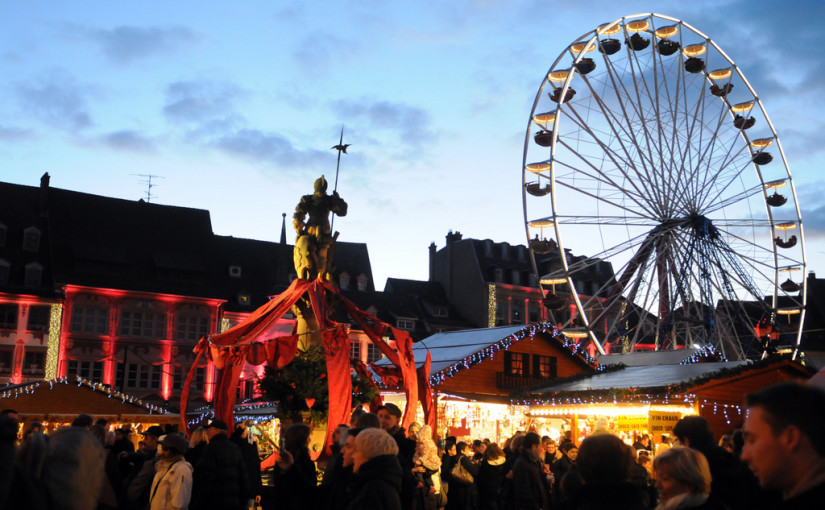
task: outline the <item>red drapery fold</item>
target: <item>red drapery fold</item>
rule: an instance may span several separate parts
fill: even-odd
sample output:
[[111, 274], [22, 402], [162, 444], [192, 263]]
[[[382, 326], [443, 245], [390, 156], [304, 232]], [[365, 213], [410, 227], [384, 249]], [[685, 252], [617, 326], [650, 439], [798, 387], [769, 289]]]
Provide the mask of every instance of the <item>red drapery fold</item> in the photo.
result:
[[[214, 406], [215, 416], [230, 425], [234, 423], [233, 409], [236, 389], [243, 363], [250, 355], [257, 364], [261, 356], [261, 347], [251, 345], [266, 332], [307, 292], [322, 331], [327, 358], [330, 395], [330, 406], [327, 435], [327, 445], [335, 426], [346, 422], [351, 405], [352, 391], [349, 367], [349, 344], [344, 328], [327, 329], [325, 291], [331, 292], [339, 298], [343, 307], [381, 352], [398, 368], [408, 403], [401, 425], [406, 428], [413, 422], [419, 399], [419, 379], [416, 371], [411, 338], [407, 332], [393, 328], [360, 309], [342, 295], [336, 287], [320, 279], [312, 281], [295, 279], [286, 291], [255, 311], [241, 323], [223, 333], [202, 339], [195, 348], [196, 359], [187, 376], [181, 396], [181, 419], [183, 431], [189, 434], [185, 418], [190, 386], [199, 360], [205, 352], [219, 370], [215, 391]], [[276, 338], [263, 344], [267, 362], [272, 366], [281, 368], [291, 362], [297, 351], [298, 336]], [[391, 330], [396, 346], [395, 350], [382, 339], [387, 330]], [[431, 395], [425, 387], [421, 394], [427, 402], [421, 402], [425, 410], [431, 407]]]
[[346, 327], [338, 327], [331, 330], [326, 330], [323, 334], [324, 348], [326, 357], [327, 377], [329, 392], [329, 402], [326, 437], [325, 442], [327, 456], [332, 454], [330, 446], [333, 432], [337, 425], [349, 423], [349, 414], [352, 407], [352, 383], [349, 359], [349, 346], [348, 331]]
[[436, 421], [435, 402], [433, 402], [432, 388], [429, 381], [431, 369], [431, 356], [428, 350], [425, 363], [417, 369], [418, 385], [419, 396], [423, 411], [425, 424], [430, 425], [432, 431], [435, 435], [436, 429]]
[[[367, 370], [365, 365], [361, 360], [352, 359], [352, 365], [359, 377], [367, 381], [369, 385], [377, 390], [378, 386], [373, 379]], [[378, 408], [383, 404], [380, 391], [373, 400], [369, 404], [370, 412], [376, 413]]]

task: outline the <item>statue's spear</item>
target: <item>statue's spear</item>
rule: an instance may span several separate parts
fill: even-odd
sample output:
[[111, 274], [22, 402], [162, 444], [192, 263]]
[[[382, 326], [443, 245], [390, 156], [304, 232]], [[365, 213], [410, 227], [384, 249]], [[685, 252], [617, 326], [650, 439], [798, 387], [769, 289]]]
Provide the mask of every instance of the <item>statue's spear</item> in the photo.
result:
[[[339, 174], [341, 155], [343, 153], [347, 153], [347, 148], [352, 144], [343, 144], [343, 133], [344, 127], [342, 123], [339, 144], [332, 147], [331, 149], [334, 149], [338, 151], [336, 170], [334, 189], [333, 194], [337, 191], [338, 178]], [[333, 212], [330, 227], [330, 231], [332, 231], [334, 223], [335, 214]]]

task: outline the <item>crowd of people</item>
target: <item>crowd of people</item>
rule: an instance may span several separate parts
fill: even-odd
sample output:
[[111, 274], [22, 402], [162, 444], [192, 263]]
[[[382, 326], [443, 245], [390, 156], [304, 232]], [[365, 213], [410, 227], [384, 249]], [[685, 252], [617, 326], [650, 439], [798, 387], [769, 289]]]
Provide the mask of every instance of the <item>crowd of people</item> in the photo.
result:
[[348, 510], [586, 510], [595, 509], [664, 510], [815, 509], [825, 505], [825, 392], [812, 386], [787, 381], [748, 395], [746, 420], [742, 432], [716, 443], [708, 422], [700, 416], [687, 416], [673, 426], [674, 445], [655, 449], [650, 437], [642, 434], [632, 446], [605, 430], [596, 431], [576, 445], [569, 435], [558, 438], [542, 437], [535, 431], [518, 432], [500, 445], [487, 440], [459, 441], [450, 437], [436, 445], [430, 426], [401, 427], [402, 410], [388, 402], [374, 414], [357, 409], [350, 422], [335, 428], [333, 454], [320, 472], [309, 454], [310, 427], [298, 422], [283, 430], [277, 463], [266, 484], [262, 483], [257, 447], [248, 423], [241, 423], [231, 431], [225, 422], [214, 420], [187, 439], [183, 435], [154, 426], [144, 431], [137, 451], [124, 429], [107, 435], [105, 423], [92, 423], [92, 417], [81, 414], [72, 425], [45, 435], [38, 422], [27, 423], [20, 439], [14, 411], [6, 410], [0, 416], [0, 508], [96, 510], [101, 509], [246, 509], [250, 508]]

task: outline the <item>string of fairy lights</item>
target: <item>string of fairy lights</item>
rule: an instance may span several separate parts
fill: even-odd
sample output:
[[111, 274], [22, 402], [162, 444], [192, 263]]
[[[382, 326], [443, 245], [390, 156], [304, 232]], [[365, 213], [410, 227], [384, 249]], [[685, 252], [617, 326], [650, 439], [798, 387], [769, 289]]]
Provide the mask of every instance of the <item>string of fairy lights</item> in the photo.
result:
[[532, 324], [477, 351], [432, 375], [429, 382], [432, 386], [439, 384], [461, 372], [489, 359], [493, 359], [495, 354], [503, 350], [508, 350], [514, 344], [525, 339], [533, 340], [536, 334], [540, 333], [548, 335], [561, 343], [564, 348], [570, 350], [572, 354], [582, 357], [584, 361], [597, 371], [602, 371], [602, 365], [594, 358], [589, 355], [579, 343], [564, 336], [559, 327], [548, 321], [543, 321]]
[[94, 391], [104, 393], [108, 398], [120, 399], [123, 403], [127, 403], [139, 406], [148, 410], [150, 414], [168, 414], [168, 411], [162, 407], [146, 403], [136, 397], [114, 390], [110, 387], [101, 383], [94, 382], [76, 375], [72, 375], [59, 378], [49, 379], [6, 388], [0, 394], [0, 400], [7, 400], [16, 399], [21, 396], [32, 395], [42, 387], [44, 390], [47, 385], [49, 390], [53, 390], [57, 384], [75, 384], [79, 387], [85, 386]]

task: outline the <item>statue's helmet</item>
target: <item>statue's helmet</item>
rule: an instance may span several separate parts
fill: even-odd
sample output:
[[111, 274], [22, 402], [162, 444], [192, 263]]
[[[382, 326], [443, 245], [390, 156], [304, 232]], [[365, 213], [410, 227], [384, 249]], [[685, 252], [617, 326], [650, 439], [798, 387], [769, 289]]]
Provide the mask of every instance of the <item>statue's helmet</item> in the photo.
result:
[[323, 174], [320, 178], [315, 181], [314, 186], [314, 190], [317, 192], [325, 193], [327, 189], [328, 185], [328, 184]]

